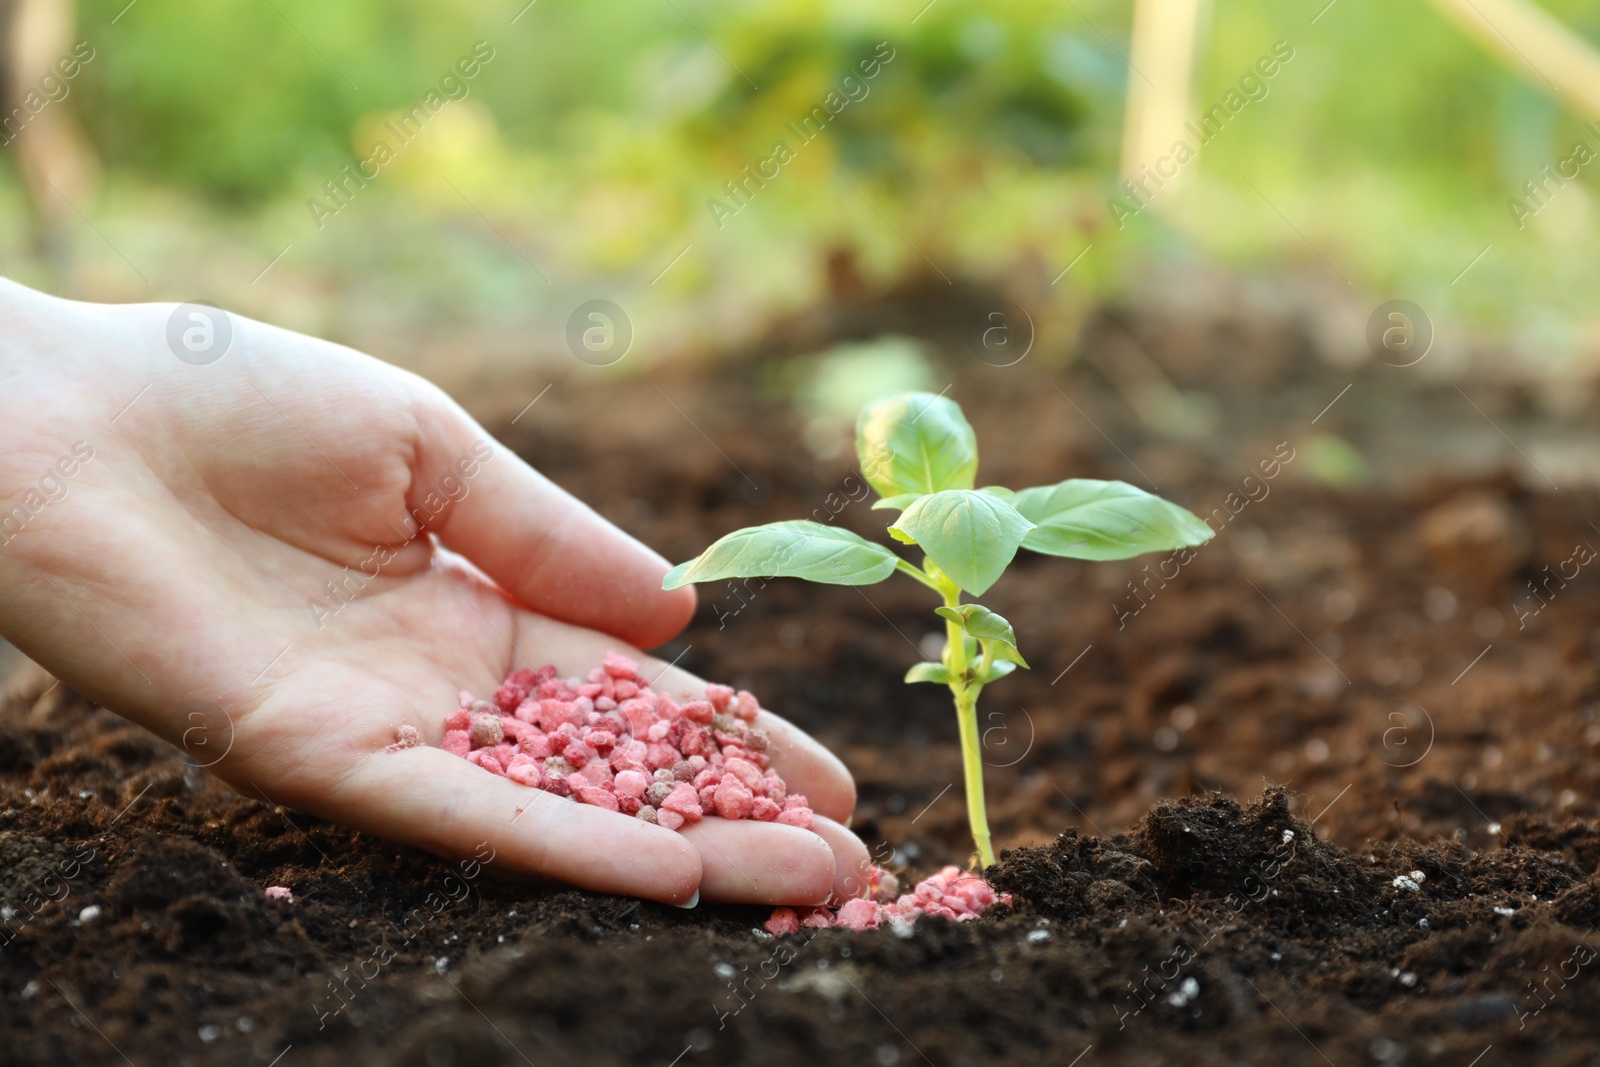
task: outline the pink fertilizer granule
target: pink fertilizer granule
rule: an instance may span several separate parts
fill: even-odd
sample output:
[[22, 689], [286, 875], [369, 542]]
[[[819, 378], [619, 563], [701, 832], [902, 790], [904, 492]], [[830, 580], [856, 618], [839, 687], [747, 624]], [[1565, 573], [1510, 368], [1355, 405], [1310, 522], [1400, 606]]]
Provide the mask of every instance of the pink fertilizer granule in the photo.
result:
[[265, 889], [264, 896], [270, 900], [280, 900], [289, 903], [293, 903], [294, 899], [292, 891], [288, 887], [280, 886], [273, 886]]
[[459, 708], [446, 718], [442, 748], [517, 783], [678, 830], [707, 816], [776, 822], [809, 830], [813, 816], [805, 796], [789, 794], [782, 778], [768, 766], [766, 733], [753, 725], [761, 710], [753, 694], [719, 685], [707, 685], [705, 700], [679, 700], [653, 690], [639, 675], [637, 663], [608, 650], [601, 666], [589, 672], [586, 680], [558, 678], [554, 666], [512, 671], [487, 702], [462, 691]]
[[820, 928], [839, 927], [862, 931], [888, 924], [910, 927], [921, 916], [937, 916], [958, 922], [974, 919], [996, 904], [1011, 905], [1011, 894], [997, 892], [982, 878], [951, 865], [917, 884], [912, 892], [897, 896], [899, 885], [895, 876], [874, 865], [869, 872], [869, 896], [849, 900], [836, 909], [826, 907], [802, 908], [778, 907], [765, 924], [767, 932], [779, 936], [798, 933], [801, 927]]

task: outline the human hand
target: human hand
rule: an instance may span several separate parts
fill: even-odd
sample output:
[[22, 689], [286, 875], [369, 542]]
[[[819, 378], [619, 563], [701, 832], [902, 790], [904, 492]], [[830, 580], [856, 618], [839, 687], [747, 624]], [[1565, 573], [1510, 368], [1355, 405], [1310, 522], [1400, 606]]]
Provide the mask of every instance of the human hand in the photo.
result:
[[[638, 660], [662, 691], [704, 693], [703, 681], [633, 651], [669, 640], [693, 614], [692, 591], [662, 592], [666, 562], [525, 465], [432, 384], [355, 351], [230, 315], [231, 346], [205, 366], [176, 359], [166, 340], [172, 305], [99, 306], [55, 300], [0, 280], [0, 633], [76, 690], [187, 750], [236, 789], [453, 858], [492, 852], [500, 869], [655, 900], [811, 904], [865, 885], [866, 848], [841, 824], [854, 808], [855, 788], [843, 764], [799, 729], [764, 711], [773, 765], [816, 812], [815, 833], [773, 823], [707, 819], [680, 833], [515, 784], [435, 747], [460, 689], [491, 693], [510, 668], [554, 663], [563, 676], [586, 674], [610, 647]], [[415, 726], [424, 745], [395, 747], [399, 727]]]

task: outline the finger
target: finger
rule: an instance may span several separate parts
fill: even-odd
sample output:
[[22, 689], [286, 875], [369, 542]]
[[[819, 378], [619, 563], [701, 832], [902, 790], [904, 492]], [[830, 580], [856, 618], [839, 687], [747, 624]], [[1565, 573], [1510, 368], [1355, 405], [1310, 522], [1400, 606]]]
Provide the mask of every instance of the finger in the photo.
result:
[[700, 885], [703, 900], [714, 902], [781, 905], [817, 905], [828, 901], [834, 890], [837, 862], [826, 840], [815, 833], [782, 824], [711, 817], [683, 828], [682, 835], [699, 852], [702, 870]]
[[870, 887], [870, 871], [872, 861], [866, 845], [850, 830], [828, 818], [814, 815], [812, 830], [827, 843], [834, 856], [835, 870], [832, 902], [841, 903], [845, 900], [866, 895]]
[[427, 528], [474, 563], [521, 602], [540, 613], [611, 634], [640, 647], [656, 647], [680, 632], [694, 612], [695, 596], [691, 590], [663, 591], [660, 585], [669, 567], [667, 561], [551, 482], [498, 443], [448, 397], [429, 386], [418, 401], [422, 440], [407, 507], [411, 515], [442, 513]]
[[[518, 621], [517, 663], [538, 666], [552, 662], [563, 676], [582, 676], [600, 663], [606, 651], [614, 649], [639, 662], [639, 673], [655, 691], [669, 694], [676, 699], [704, 699], [706, 683], [691, 673], [623, 646], [606, 636], [526, 615]], [[763, 710], [755, 723], [769, 735], [767, 754], [785, 782], [789, 792], [804, 795], [814, 812], [839, 821], [848, 820], [856, 804], [856, 787], [845, 765], [823, 745], [778, 715]]]
[[367, 832], [453, 858], [473, 857], [498, 870], [553, 879], [597, 892], [634, 896], [679, 905], [692, 904], [702, 880], [701, 855], [682, 835], [628, 816], [572, 801], [498, 777], [442, 749], [421, 746], [366, 756], [309, 810]]

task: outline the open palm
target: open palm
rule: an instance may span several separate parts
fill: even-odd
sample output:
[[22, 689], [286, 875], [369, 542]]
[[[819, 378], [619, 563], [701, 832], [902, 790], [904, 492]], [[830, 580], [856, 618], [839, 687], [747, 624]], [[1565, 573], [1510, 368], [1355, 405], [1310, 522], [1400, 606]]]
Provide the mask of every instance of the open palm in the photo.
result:
[[[707, 819], [682, 834], [515, 784], [434, 747], [462, 688], [485, 697], [511, 668], [553, 663], [564, 676], [586, 674], [609, 648], [652, 647], [672, 637], [693, 613], [693, 594], [661, 592], [664, 561], [519, 461], [433, 385], [354, 351], [206, 309], [71, 304], [0, 282], [0, 633], [79, 691], [174, 742], [238, 789], [448, 856], [493, 855], [495, 868], [681, 904], [697, 899], [808, 904], [860, 886], [867, 851], [839, 822], [852, 812], [855, 788], [840, 762], [799, 730], [764, 712], [774, 765], [817, 812], [816, 833], [772, 823]], [[662, 691], [704, 695], [701, 680], [644, 657], [641, 670]]]

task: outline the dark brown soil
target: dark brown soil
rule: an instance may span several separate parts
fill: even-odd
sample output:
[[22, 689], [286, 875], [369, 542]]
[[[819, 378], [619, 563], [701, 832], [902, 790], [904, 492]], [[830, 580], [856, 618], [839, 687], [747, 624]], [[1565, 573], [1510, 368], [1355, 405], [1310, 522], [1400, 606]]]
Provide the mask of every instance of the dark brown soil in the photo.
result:
[[[1203, 514], [1225, 507], [1230, 523], [1177, 577], [1128, 590], [1150, 559], [1103, 565], [1025, 557], [985, 600], [1013, 620], [1033, 666], [985, 694], [990, 799], [997, 839], [1011, 847], [991, 876], [1017, 904], [969, 926], [920, 925], [912, 937], [827, 931], [784, 942], [758, 935], [762, 910], [703, 907], [693, 912], [500, 881], [229, 792], [163, 744], [36, 675], [17, 678], [0, 716], [0, 1058], [7, 1064], [683, 1064], [1435, 1064], [1459, 1067], [1600, 1062], [1600, 931], [1598, 602], [1589, 566], [1532, 602], [1525, 586], [1600, 538], [1592, 495], [1532, 491], [1508, 475], [1414, 477], [1394, 421], [1410, 418], [1415, 439], [1472, 425], [1450, 388], [1379, 365], [1337, 371], [1318, 361], [1292, 321], [1193, 327], [1108, 314], [1089, 330], [1089, 347], [1135, 336], [1176, 385], [1218, 405], [1219, 428], [1187, 440], [1152, 433], [1092, 365], [989, 367], [950, 348], [942, 365], [985, 442], [985, 479], [1018, 487], [1074, 474], [1147, 480]], [[707, 587], [695, 626], [666, 652], [705, 676], [747, 686], [839, 750], [861, 784], [857, 831], [913, 874], [968, 857], [953, 717], [935, 689], [898, 682], [934, 621], [919, 586], [893, 584], [863, 591], [775, 582], [742, 595]], [[738, 525], [808, 514], [849, 492], [847, 459], [820, 463], [799, 446], [800, 426], [769, 387], [781, 350], [756, 360], [630, 379], [573, 376], [506, 436], [526, 457], [676, 560]], [[1336, 492], [1317, 477], [1331, 431], [1367, 458], [1368, 487]], [[1284, 445], [1294, 453], [1262, 497], [1237, 508], [1243, 477]], [[851, 502], [835, 521], [871, 534], [884, 516]], [[1509, 422], [1516, 398], [1485, 390], [1477, 402]], [[294, 888], [293, 906], [262, 899], [278, 883]], [[1312, 427], [1312, 419], [1353, 378], [1352, 391]]]

